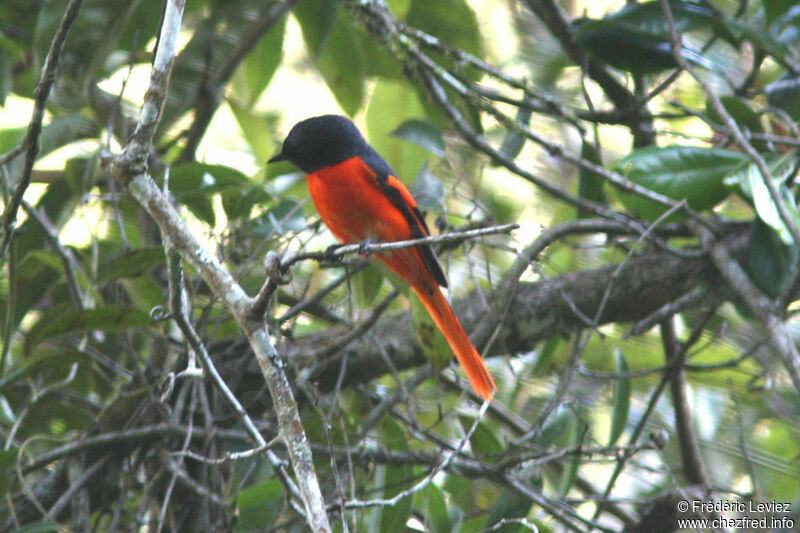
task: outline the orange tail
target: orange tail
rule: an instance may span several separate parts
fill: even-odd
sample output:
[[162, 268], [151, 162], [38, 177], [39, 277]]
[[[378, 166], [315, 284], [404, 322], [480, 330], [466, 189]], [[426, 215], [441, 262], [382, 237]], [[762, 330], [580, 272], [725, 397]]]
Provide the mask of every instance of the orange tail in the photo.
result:
[[438, 286], [434, 284], [431, 291], [411, 285], [443, 334], [460, 364], [465, 370], [467, 377], [476, 393], [486, 400], [491, 399], [496, 391], [496, 386], [492, 377], [474, 346], [467, 335]]

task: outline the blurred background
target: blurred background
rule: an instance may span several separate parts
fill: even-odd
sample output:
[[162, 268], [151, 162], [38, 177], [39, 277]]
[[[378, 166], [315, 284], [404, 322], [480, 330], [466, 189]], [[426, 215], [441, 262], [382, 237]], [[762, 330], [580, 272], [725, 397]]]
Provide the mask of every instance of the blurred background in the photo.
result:
[[[265, 281], [264, 255], [323, 251], [335, 241], [316, 214], [302, 173], [288, 163], [265, 165], [297, 120], [328, 113], [348, 115], [411, 190], [435, 234], [516, 222], [519, 229], [436, 248], [450, 282], [446, 293], [498, 382], [497, 399], [476, 424], [479, 403], [419, 302], [380, 263], [353, 255], [336, 264], [312, 259], [295, 263], [268, 305], [266, 320], [290, 376], [335, 531], [675, 531], [681, 518], [740, 517], [736, 509], [682, 513], [678, 501], [774, 501], [791, 504], [791, 512], [763, 512], [777, 531], [796, 530], [800, 505], [800, 461], [796, 298], [798, 287], [796, 177], [800, 111], [800, 7], [788, 0], [728, 1], [374, 0], [191, 0], [186, 5], [177, 58], [148, 163], [151, 177], [168, 192], [187, 225], [252, 297]], [[0, 529], [12, 531], [304, 531], [308, 526], [273, 462], [258, 454], [237, 461], [217, 460], [255, 446], [211, 382], [186, 373], [188, 344], [168, 315], [168, 282], [160, 229], [102, 162], [129, 142], [149, 81], [164, 4], [157, 1], [85, 0], [71, 26], [46, 100], [36, 88], [69, 0], [5, 0], [0, 6], [0, 175], [4, 207], [0, 310]], [[270, 398], [244, 335], [220, 299], [185, 265], [190, 319], [224, 378], [268, 441], [279, 433]], [[750, 283], [731, 283], [723, 264], [738, 268]], [[40, 135], [33, 129], [37, 94], [44, 107]], [[10, 216], [14, 190], [24, 192], [18, 214]], [[707, 255], [713, 245], [727, 252], [728, 264]], [[463, 448], [442, 468], [443, 453]]]

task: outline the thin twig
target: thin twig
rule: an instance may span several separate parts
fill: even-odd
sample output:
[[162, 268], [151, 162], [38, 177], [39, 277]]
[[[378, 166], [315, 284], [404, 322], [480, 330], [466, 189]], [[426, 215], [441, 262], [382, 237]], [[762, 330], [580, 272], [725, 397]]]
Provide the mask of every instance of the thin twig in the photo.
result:
[[[18, 210], [24, 194], [30, 184], [31, 174], [39, 149], [39, 138], [47, 102], [52, 86], [55, 82], [56, 72], [60, 59], [70, 28], [78, 16], [83, 0], [71, 0], [62, 17], [58, 30], [53, 38], [44, 63], [40, 80], [34, 92], [35, 98], [33, 110], [26, 134], [19, 146], [10, 152], [18, 154], [25, 150], [25, 159], [22, 173], [2, 214], [2, 229], [3, 237], [0, 246], [0, 264], [5, 260], [8, 247], [13, 235]], [[1, 165], [15, 156], [5, 154], [2, 159]]]
[[82, 311], [84, 308], [83, 298], [76, 272], [82, 269], [80, 265], [72, 252], [61, 243], [56, 229], [52, 224], [44, 211], [40, 211], [23, 199], [21, 205], [28, 215], [40, 225], [44, 232], [48, 240], [55, 250], [62, 262], [67, 283], [73, 304], [77, 310]]
[[324, 261], [339, 258], [346, 255], [358, 253], [365, 254], [376, 254], [398, 250], [426, 244], [442, 244], [460, 242], [478, 237], [496, 234], [508, 233], [519, 228], [518, 224], [514, 223], [445, 234], [401, 241], [378, 243], [368, 243], [341, 245], [328, 252], [313, 252], [301, 253], [284, 259], [281, 264], [281, 270], [285, 271], [288, 267], [297, 262], [310, 259]]

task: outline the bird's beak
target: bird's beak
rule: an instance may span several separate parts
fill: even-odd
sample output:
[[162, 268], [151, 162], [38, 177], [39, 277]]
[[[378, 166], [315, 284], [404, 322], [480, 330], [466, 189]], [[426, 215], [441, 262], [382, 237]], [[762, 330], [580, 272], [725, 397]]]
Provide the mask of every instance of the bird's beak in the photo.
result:
[[267, 161], [268, 164], [287, 160], [286, 156], [282, 153], [277, 154]]

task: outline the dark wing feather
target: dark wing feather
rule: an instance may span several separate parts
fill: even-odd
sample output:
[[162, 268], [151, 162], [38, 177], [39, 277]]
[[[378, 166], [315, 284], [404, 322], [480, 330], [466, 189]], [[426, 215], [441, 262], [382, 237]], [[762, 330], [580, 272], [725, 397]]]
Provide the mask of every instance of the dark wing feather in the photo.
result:
[[[379, 154], [369, 147], [368, 153], [361, 154], [362, 158], [376, 174], [377, 181], [382, 190], [390, 200], [392, 204], [400, 210], [410, 227], [412, 238], [422, 238], [431, 235], [420, 211], [415, 203], [409, 203], [401, 191], [390, 183], [390, 176], [397, 179], [391, 168]], [[417, 247], [428, 270], [440, 286], [444, 287], [448, 286], [444, 272], [431, 246], [426, 243]], [[412, 202], [414, 198], [409, 198]]]

